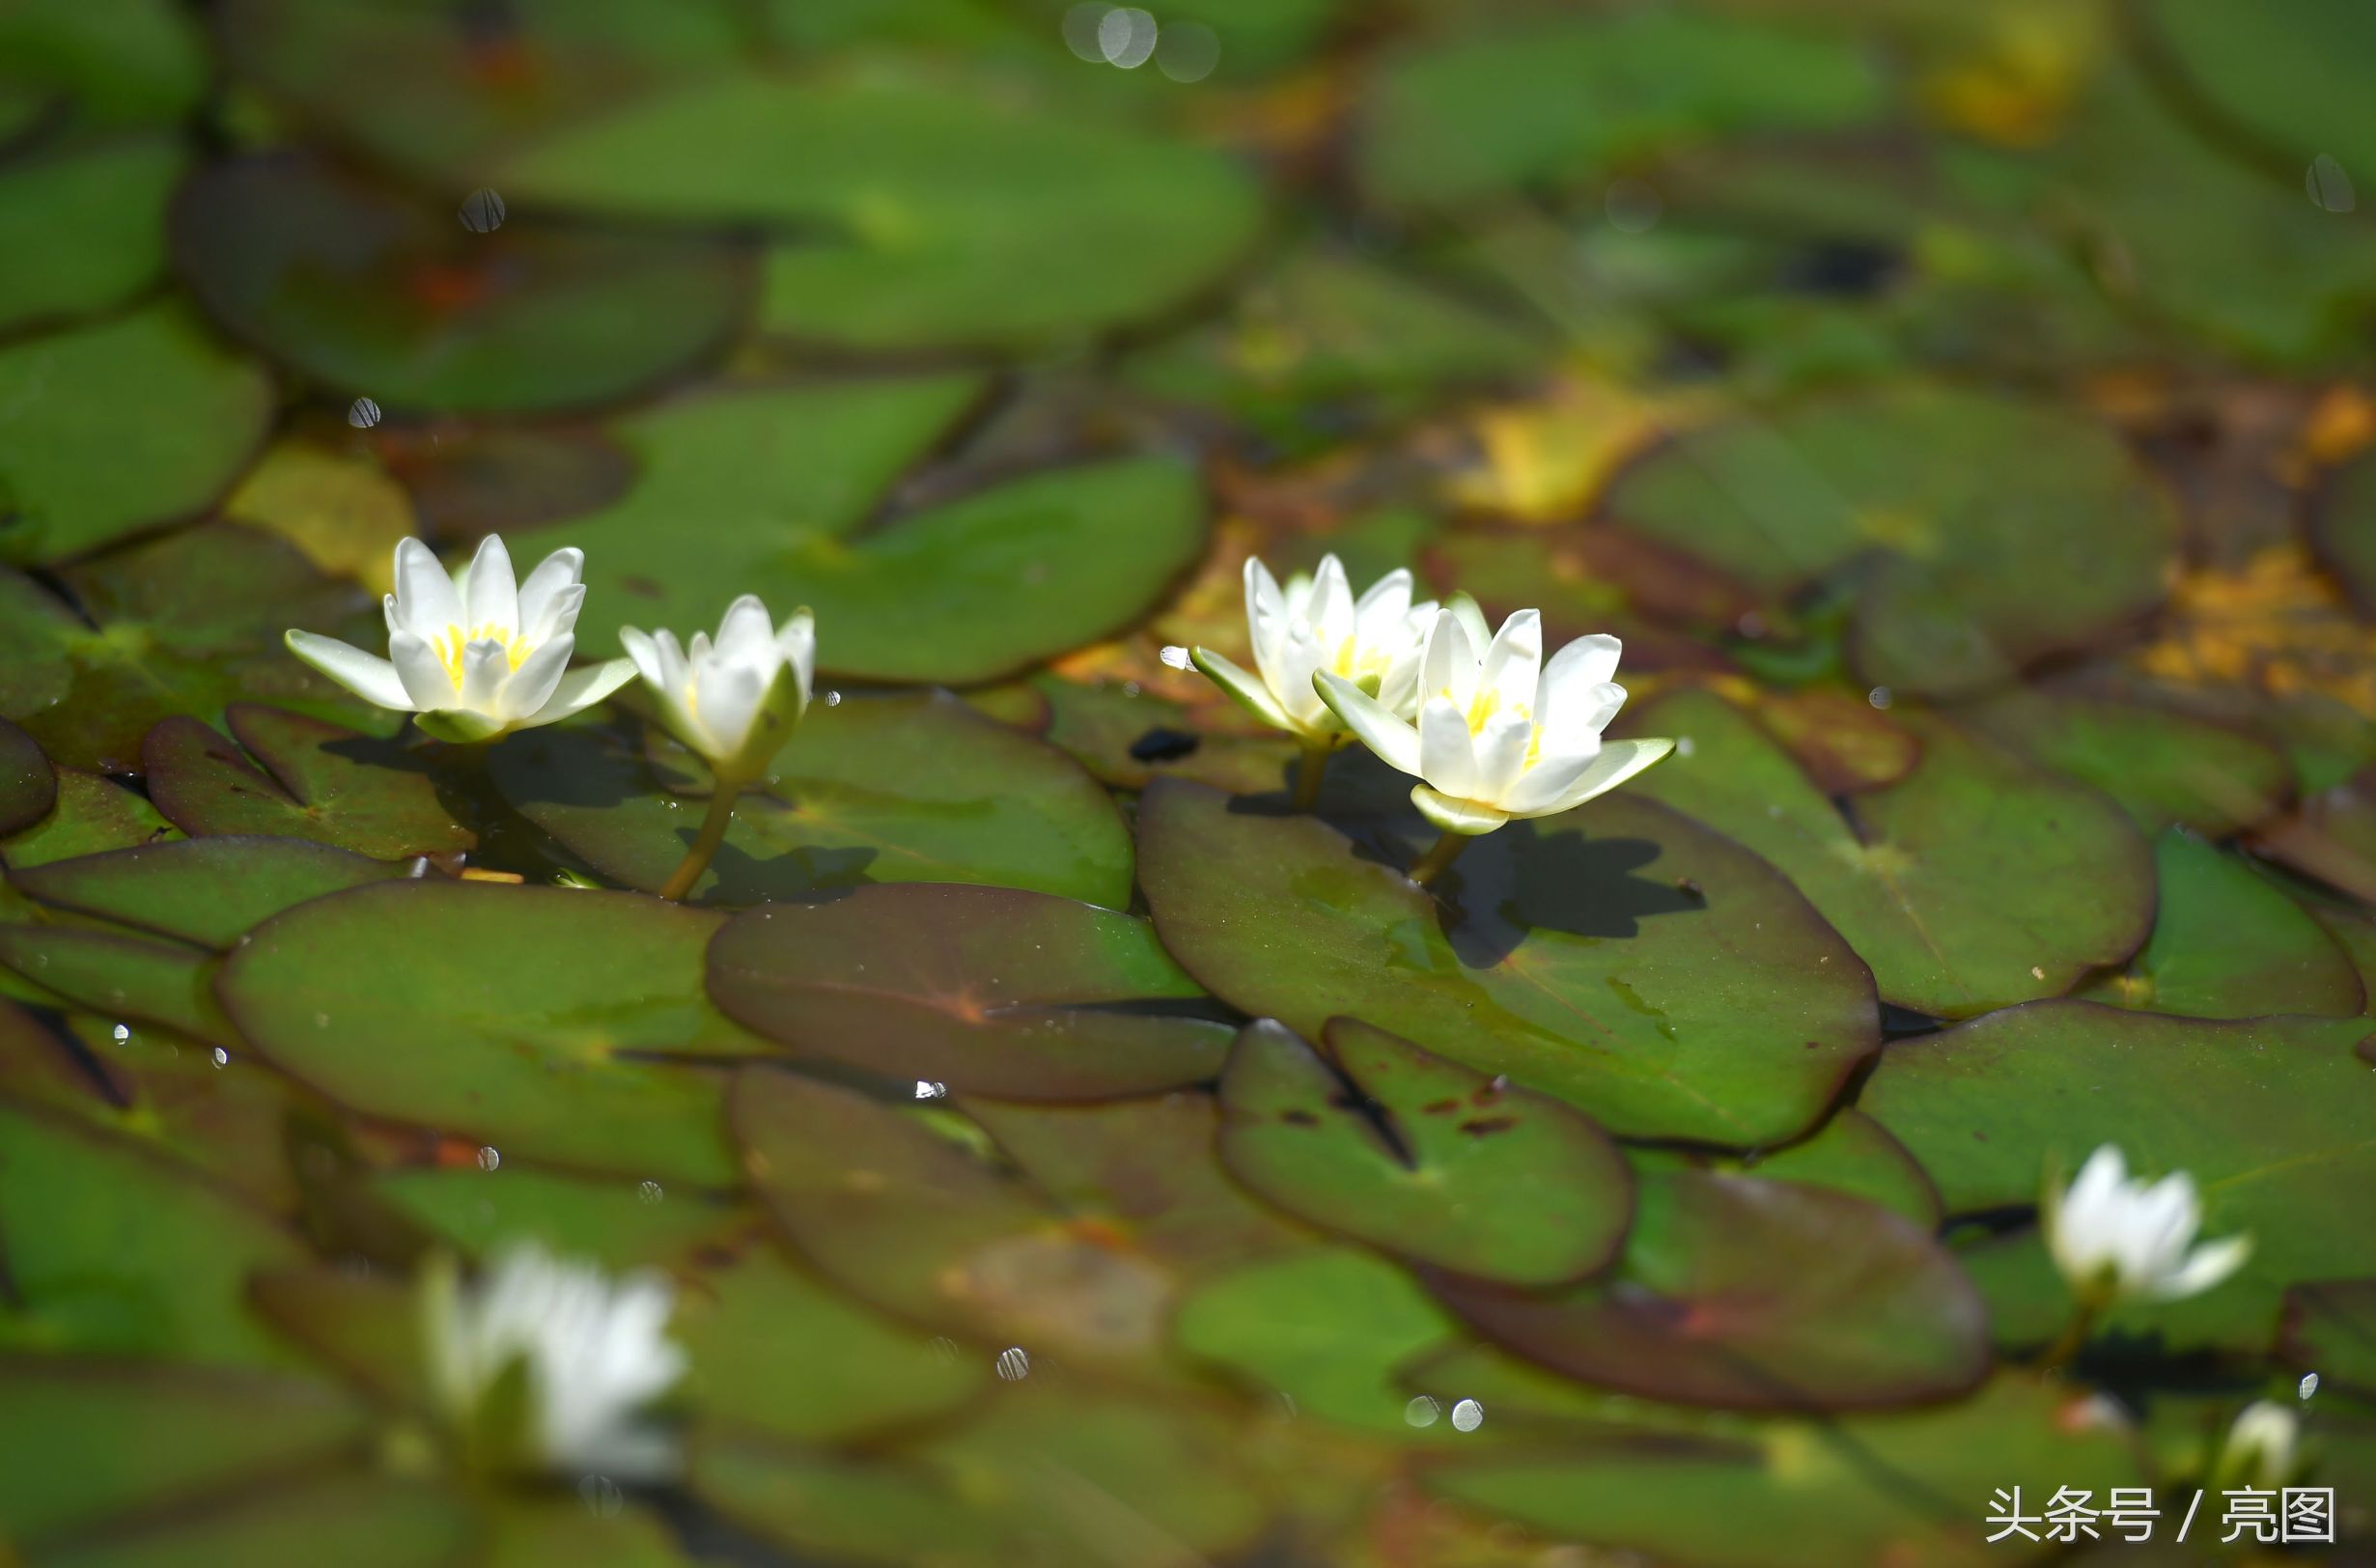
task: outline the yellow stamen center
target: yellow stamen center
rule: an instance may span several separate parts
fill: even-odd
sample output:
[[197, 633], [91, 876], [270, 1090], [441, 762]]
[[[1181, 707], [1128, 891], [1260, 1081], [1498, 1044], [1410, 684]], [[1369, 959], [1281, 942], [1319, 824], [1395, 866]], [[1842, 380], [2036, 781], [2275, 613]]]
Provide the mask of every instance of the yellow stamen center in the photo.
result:
[[431, 643], [451, 680], [459, 686], [462, 683], [464, 657], [470, 644], [491, 640], [504, 648], [509, 670], [517, 670], [532, 649], [526, 641], [508, 630], [489, 623], [469, 631], [459, 625], [451, 625]]

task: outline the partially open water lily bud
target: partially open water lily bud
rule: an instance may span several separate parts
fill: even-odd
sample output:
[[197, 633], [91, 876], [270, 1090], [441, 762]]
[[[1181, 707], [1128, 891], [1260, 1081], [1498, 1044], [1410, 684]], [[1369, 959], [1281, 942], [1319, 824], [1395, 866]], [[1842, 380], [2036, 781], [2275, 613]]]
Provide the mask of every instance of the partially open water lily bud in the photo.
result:
[[728, 606], [715, 638], [697, 630], [685, 647], [666, 629], [650, 634], [633, 628], [622, 630], [621, 642], [660, 707], [663, 723], [678, 740], [708, 761], [720, 779], [744, 782], [762, 775], [803, 716], [812, 693], [816, 646], [813, 619], [805, 607], [796, 610], [777, 630], [760, 598], [745, 594]]

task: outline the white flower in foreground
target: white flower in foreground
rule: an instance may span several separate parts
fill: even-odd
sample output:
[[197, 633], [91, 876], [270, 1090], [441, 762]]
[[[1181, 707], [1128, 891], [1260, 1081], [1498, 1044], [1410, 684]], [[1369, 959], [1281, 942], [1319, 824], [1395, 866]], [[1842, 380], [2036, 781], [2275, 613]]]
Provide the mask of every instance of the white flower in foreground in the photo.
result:
[[2101, 1308], [2127, 1300], [2173, 1301], [2197, 1294], [2222, 1281], [2242, 1266], [2251, 1247], [2246, 1235], [2193, 1246], [2202, 1218], [2194, 1185], [2186, 1172], [2174, 1172], [2152, 1184], [2129, 1178], [2123, 1157], [2113, 1144], [2098, 1147], [2067, 1189], [2048, 1188], [2041, 1210], [2045, 1239], [2055, 1262], [2082, 1302]]
[[2218, 1462], [2217, 1471], [2222, 1490], [2233, 1487], [2281, 1488], [2299, 1478], [2300, 1419], [2294, 1412], [2265, 1399], [2248, 1406], [2232, 1424]]
[[520, 1366], [518, 1431], [500, 1433], [507, 1462], [524, 1462], [557, 1473], [640, 1478], [666, 1474], [677, 1461], [674, 1441], [641, 1419], [642, 1408], [674, 1386], [685, 1367], [685, 1354], [663, 1333], [673, 1305], [673, 1287], [663, 1275], [640, 1273], [614, 1282], [594, 1266], [554, 1259], [532, 1243], [503, 1252], [474, 1282], [460, 1284], [450, 1268], [429, 1275], [424, 1324], [433, 1388], [446, 1416], [464, 1431], [484, 1438], [489, 1423], [501, 1424], [505, 1412], [489, 1413], [489, 1401], [513, 1365]]
[[1579, 638], [1543, 662], [1539, 613], [1529, 609], [1513, 614], [1490, 639], [1482, 614], [1471, 601], [1457, 595], [1451, 606], [1437, 612], [1423, 647], [1415, 724], [1348, 680], [1324, 669], [1316, 681], [1328, 705], [1386, 764], [1425, 781], [1412, 792], [1414, 805], [1447, 834], [1488, 833], [1510, 820], [1564, 812], [1618, 785], [1665, 756], [1674, 743], [1666, 739], [1604, 742], [1601, 733], [1621, 708], [1626, 692], [1611, 681], [1622, 652], [1618, 638], [1603, 635]]
[[725, 611], [715, 640], [697, 630], [685, 648], [668, 630], [648, 634], [631, 627], [621, 631], [621, 641], [660, 706], [666, 727], [689, 748], [709, 761], [720, 779], [743, 783], [761, 774], [797, 725], [811, 698], [816, 648], [813, 620], [807, 608], [797, 609], [778, 630], [760, 598], [745, 594]]
[[1415, 692], [1424, 634], [1436, 605], [1412, 603], [1413, 580], [1408, 569], [1389, 572], [1356, 601], [1339, 559], [1330, 553], [1311, 577], [1293, 576], [1283, 590], [1260, 560], [1248, 558], [1244, 571], [1248, 636], [1259, 677], [1202, 646], [1190, 651], [1191, 662], [1256, 716], [1300, 738], [1307, 747], [1333, 746], [1346, 739], [1343, 725], [1315, 690], [1314, 675], [1323, 670], [1360, 687], [1391, 713], [1409, 715]]
[[443, 741], [465, 742], [490, 740], [519, 729], [553, 723], [600, 701], [633, 676], [633, 665], [624, 658], [570, 671], [574, 627], [583, 600], [582, 552], [567, 547], [548, 556], [519, 584], [501, 539], [489, 535], [461, 573], [451, 577], [423, 542], [407, 538], [396, 546], [393, 592], [384, 599], [390, 656], [383, 659], [336, 639], [298, 630], [288, 630], [285, 643], [301, 660], [380, 707], [414, 714], [421, 730]]

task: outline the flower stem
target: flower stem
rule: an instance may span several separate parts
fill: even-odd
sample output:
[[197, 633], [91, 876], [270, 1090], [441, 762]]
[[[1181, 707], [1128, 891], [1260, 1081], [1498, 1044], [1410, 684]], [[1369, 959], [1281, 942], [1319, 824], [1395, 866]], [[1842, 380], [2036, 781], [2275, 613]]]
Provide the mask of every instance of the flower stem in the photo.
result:
[[1414, 862], [1408, 873], [1411, 881], [1422, 886], [1427, 885], [1449, 866], [1465, 848], [1470, 836], [1447, 830], [1441, 834], [1438, 842]]
[[713, 790], [708, 809], [697, 836], [684, 858], [660, 890], [659, 896], [665, 900], [681, 902], [688, 895], [710, 864], [731, 825], [733, 804], [741, 787], [720, 779]]
[[1314, 810], [1318, 802], [1326, 770], [1332, 749], [1326, 744], [1304, 746], [1301, 754], [1292, 804], [1296, 812], [1308, 813]]
[[2058, 1336], [2048, 1348], [2038, 1361], [2038, 1369], [2044, 1371], [2054, 1370], [2061, 1367], [2074, 1358], [2084, 1345], [2099, 1314], [2099, 1308], [2093, 1301], [2083, 1298], [2079, 1302], [2071, 1318]]

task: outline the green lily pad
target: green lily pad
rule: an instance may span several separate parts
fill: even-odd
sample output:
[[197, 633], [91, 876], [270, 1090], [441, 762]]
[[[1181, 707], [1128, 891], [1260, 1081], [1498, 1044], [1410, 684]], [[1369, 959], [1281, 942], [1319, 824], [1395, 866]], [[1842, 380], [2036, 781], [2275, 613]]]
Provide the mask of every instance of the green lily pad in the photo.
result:
[[2090, 785], [2115, 799], [2148, 832], [2180, 823], [2210, 838], [2221, 838], [2277, 816], [2291, 792], [2292, 774], [2285, 758], [2273, 744], [2244, 731], [2144, 703], [2017, 690], [1958, 712], [1958, 718], [1985, 736], [2047, 768]]
[[692, 1568], [695, 1559], [687, 1555], [676, 1534], [660, 1517], [649, 1510], [617, 1511], [597, 1491], [594, 1498], [502, 1498], [482, 1515], [483, 1552], [477, 1561], [484, 1568], [538, 1568], [565, 1561], [579, 1568]]
[[330, 893], [405, 875], [404, 869], [299, 839], [224, 837], [157, 843], [58, 861], [10, 874], [10, 883], [42, 902], [207, 947], [227, 949], [245, 932], [291, 906]]
[[[731, 386], [685, 395], [629, 414], [609, 427], [611, 436], [636, 463], [632, 483], [612, 503], [508, 542], [521, 561], [568, 545], [586, 551], [588, 597], [575, 632], [583, 652], [609, 656], [621, 626], [668, 627], [683, 634], [715, 625], [726, 604], [742, 592], [758, 592], [780, 613], [810, 600], [796, 558], [800, 542], [812, 536], [844, 534], [863, 520], [904, 470], [937, 441], [983, 389], [973, 376], [941, 375], [810, 386]], [[688, 552], [678, 532], [686, 517], [700, 517], [702, 548]], [[824, 656], [841, 629], [825, 620]]]
[[1696, 555], [1776, 601], [1858, 568], [1848, 653], [1863, 682], [1905, 693], [1962, 696], [2000, 684], [2038, 660], [2089, 646], [2144, 615], [2162, 600], [2178, 538], [2169, 503], [2116, 436], [2069, 408], [2001, 395], [1912, 384], [1801, 401], [1775, 414], [1691, 431], [1629, 469], [1609, 491], [1604, 509], [1635, 531]]
[[0, 289], [0, 324], [12, 329], [46, 319], [88, 315], [119, 307], [164, 270], [163, 215], [167, 194], [184, 167], [186, 154], [175, 141], [139, 137], [77, 147], [13, 165], [0, 182], [0, 251], [17, 259]]
[[1706, 1568], [1834, 1568], [1843, 1561], [1976, 1567], [1988, 1562], [2027, 1560], [2020, 1537], [1991, 1548], [1982, 1522], [1996, 1489], [2020, 1485], [2033, 1514], [2063, 1486], [2109, 1498], [2111, 1487], [2139, 1485], [2145, 1477], [2134, 1439], [2116, 1423], [2087, 1414], [2080, 1391], [2006, 1374], [1971, 1399], [1934, 1410], [1764, 1424], [1741, 1437], [1679, 1438], [1664, 1434], [1574, 1446], [1568, 1452], [1494, 1452], [1430, 1469], [1430, 1491], [1566, 1537]]
[[1514, 194], [1519, 189], [1573, 187], [1635, 159], [1676, 146], [1735, 134], [1839, 130], [1871, 121], [1883, 111], [1887, 94], [1877, 62], [1845, 41], [1760, 22], [1659, 8], [1514, 26], [1408, 52], [1376, 78], [1364, 109], [1357, 173], [1367, 193], [1389, 207], [1431, 207]]
[[48, 759], [29, 735], [5, 719], [0, 719], [0, 837], [17, 834], [48, 815], [57, 802], [60, 782]]
[[2241, 860], [2177, 826], [2163, 831], [2155, 845], [2159, 903], [2152, 936], [2126, 967], [2088, 985], [2079, 994], [2116, 1005], [2202, 1018], [2243, 1018], [2272, 1014], [2345, 1016], [2361, 1013], [2366, 999], [2358, 971], [2347, 955], [2302, 907]]
[[179, 125], [209, 91], [210, 69], [203, 24], [168, 0], [25, 0], [0, 14], [0, 60], [8, 61], [7, 76], [53, 108], [59, 96], [71, 101], [70, 121], [102, 126]]
[[[1133, 854], [1128, 831], [1106, 793], [1063, 753], [983, 717], [943, 692], [814, 704], [768, 780], [738, 797], [726, 840], [690, 897], [694, 903], [740, 906], [870, 882], [967, 882], [1015, 887], [1116, 907], [1129, 903]], [[687, 784], [686, 772], [661, 772], [620, 734], [573, 728], [533, 731], [495, 750], [489, 768], [514, 807], [603, 875], [646, 891], [662, 886], [687, 850], [708, 801], [665, 793]], [[704, 767], [679, 751], [669, 758], [706, 787]]]
[[[1252, 182], [1218, 154], [1112, 126], [1023, 111], [943, 82], [857, 79], [818, 86], [754, 70], [656, 94], [536, 141], [496, 166], [496, 182], [520, 200], [613, 216], [703, 226], [761, 224], [793, 234], [770, 248], [762, 326], [809, 341], [870, 349], [1002, 348], [1081, 337], [1160, 314], [1193, 295], [1236, 260], [1253, 239], [1262, 206]], [[835, 147], [832, 158], [785, 160], [786, 146]]]
[[166, 718], [148, 734], [141, 752], [149, 797], [175, 825], [192, 835], [265, 834], [311, 840], [383, 860], [467, 853], [477, 841], [439, 800], [436, 781], [415, 753], [382, 740], [307, 716], [259, 705], [232, 704], [224, 714], [237, 744], [192, 717]]
[[2126, 960], [2144, 938], [2152, 917], [2154, 888], [2150, 849], [2120, 810], [2092, 791], [2048, 775], [1936, 721], [1921, 727], [1924, 758], [1899, 784], [1833, 801], [1820, 793], [1785, 752], [1746, 714], [1709, 692], [1683, 692], [1652, 704], [1634, 725], [1680, 737], [1677, 752], [1632, 786], [1737, 839], [1783, 872], [1870, 966], [1883, 999], [1919, 1012], [1955, 1018], [2064, 991], [2088, 970]]
[[65, 999], [106, 1018], [144, 1021], [160, 1024], [219, 1049], [235, 1048], [239, 1042], [221, 1013], [210, 991], [213, 954], [190, 944], [82, 926], [0, 924], [0, 964]]
[[0, 1317], [0, 1330], [16, 1342], [112, 1354], [160, 1356], [211, 1365], [284, 1366], [289, 1358], [244, 1309], [245, 1274], [258, 1267], [294, 1261], [302, 1252], [294, 1237], [265, 1215], [217, 1189], [189, 1167], [91, 1127], [9, 1104], [0, 1104], [0, 1228], [12, 1295]]
[[1859, 1102], [1925, 1165], [1951, 1215], [2036, 1203], [2050, 1167], [2068, 1177], [2099, 1143], [2115, 1142], [2139, 1173], [2188, 1170], [2200, 1189], [2205, 1237], [2251, 1233], [2253, 1255], [2238, 1274], [2205, 1294], [2154, 1307], [2150, 1322], [2177, 1341], [2264, 1342], [2279, 1295], [2288, 1284], [2376, 1271], [2376, 1242], [2355, 1218], [2376, 1171], [2376, 1150], [2365, 1134], [2375, 1086], [2352, 1049], [2371, 1028], [2366, 1020], [2181, 1020], [2076, 1001], [2049, 1001], [2002, 1011], [1890, 1049]]
[[1203, 547], [1203, 506], [1193, 472], [1170, 458], [1112, 460], [1027, 476], [911, 514], [851, 541], [812, 536], [788, 554], [782, 566], [827, 631], [820, 640], [820, 666], [847, 676], [877, 681], [964, 685], [992, 681], [1121, 630], [1148, 610]]
[[1302, 1219], [1411, 1259], [1482, 1279], [1522, 1286], [1555, 1285], [1593, 1272], [1614, 1256], [1632, 1213], [1633, 1180], [1622, 1157], [1595, 1124], [1559, 1102], [1504, 1085], [1355, 1019], [1329, 1020], [1318, 1051], [1273, 1022], [1258, 1022], [1240, 1032], [1220, 1083], [1221, 1159], [1235, 1177]]
[[2365, 1398], [2376, 1397], [2376, 1278], [2328, 1280], [2297, 1286], [2286, 1292], [2279, 1341], [2282, 1355], [2290, 1364], [2319, 1373], [2322, 1386], [2330, 1381]]
[[53, 809], [42, 819], [0, 843], [0, 860], [13, 870], [22, 871], [69, 858], [174, 840], [180, 836], [143, 796], [109, 779], [74, 769], [62, 769], [55, 773], [56, 797]]
[[390, 410], [538, 411], [601, 405], [679, 375], [710, 357], [744, 321], [753, 290], [753, 268], [740, 245], [714, 239], [543, 225], [517, 218], [493, 234], [470, 234], [444, 204], [412, 204], [307, 157], [277, 153], [211, 166], [182, 187], [172, 210], [171, 238], [180, 272], [205, 307], [228, 327], [307, 377], [343, 392], [367, 393]]
[[293, 624], [367, 640], [380, 615], [354, 585], [323, 577], [293, 545], [236, 525], [205, 524], [69, 568], [62, 574], [89, 618], [88, 622], [31, 580], [0, 568], [0, 713], [19, 723], [61, 765], [118, 774], [140, 771], [142, 740], [158, 721], [181, 714], [214, 722], [234, 701], [266, 701], [377, 734], [390, 734], [401, 721], [312, 671], [286, 652], [281, 635]]
[[708, 954], [709, 994], [725, 1014], [808, 1056], [896, 1078], [942, 1082], [953, 1089], [1006, 1098], [1077, 1100], [1138, 1094], [1208, 1079], [1217, 1074], [1232, 1032], [1138, 918], [1075, 901], [1017, 890], [931, 883], [861, 886], [826, 903], [767, 905], [737, 917], [720, 930]]
[[309, 1263], [259, 1273], [249, 1282], [249, 1296], [259, 1315], [319, 1364], [331, 1370], [386, 1410], [430, 1415], [434, 1386], [429, 1366], [419, 1285], [401, 1275]]
[[471, 1517], [459, 1498], [439, 1484], [360, 1470], [332, 1472], [255, 1494], [233, 1492], [205, 1508], [86, 1539], [48, 1554], [46, 1560], [74, 1568], [240, 1568], [266, 1562], [323, 1560], [358, 1568], [413, 1568], [422, 1563], [452, 1561], [470, 1542]]
[[1236, 793], [1258, 794], [1286, 789], [1299, 754], [1295, 742], [1274, 732], [1265, 738], [1215, 733], [1184, 705], [1109, 683], [1089, 686], [1042, 672], [1020, 690], [1038, 696], [1045, 705], [1044, 728], [1047, 740], [1070, 753], [1103, 782], [1120, 789], [1143, 790], [1154, 777], [1180, 776]]
[[685, 1291], [671, 1330], [691, 1356], [688, 1396], [707, 1418], [726, 1420], [795, 1442], [848, 1442], [947, 1414], [971, 1399], [992, 1380], [991, 1361], [981, 1357], [960, 1359], [950, 1348], [879, 1315], [794, 1269], [765, 1244], [749, 1249], [723, 1270], [703, 1273], [697, 1289]]
[[1519, 824], [1474, 841], [1443, 882], [1441, 903], [1399, 873], [1419, 847], [1415, 831], [1379, 851], [1313, 818], [1262, 815], [1202, 786], [1159, 779], [1140, 800], [1140, 879], [1165, 947], [1216, 994], [1247, 1014], [1273, 1017], [1310, 1038], [1335, 1015], [1389, 1020], [1441, 1056], [1568, 1101], [1620, 1134], [1751, 1145], [1786, 1141], [1815, 1122], [1846, 1075], [1878, 1044], [1878, 1013], [1864, 966], [1781, 879], [1754, 857], [1662, 808], [1616, 794], [1562, 819]]
[[1338, 1247], [1299, 1252], [1234, 1271], [1202, 1284], [1182, 1303], [1172, 1325], [1175, 1340], [1186, 1353], [1224, 1369], [1256, 1389], [1286, 1395], [1296, 1413], [1386, 1437], [1440, 1439], [1445, 1428], [1412, 1428], [1405, 1414], [1411, 1396], [1394, 1382], [1398, 1368], [1457, 1336], [1457, 1323], [1402, 1269], [1360, 1249]]
[[427, 880], [382, 882], [300, 906], [263, 925], [225, 962], [216, 989], [242, 1035], [283, 1070], [364, 1113], [439, 1128], [534, 1161], [663, 1181], [720, 1185], [734, 1178], [716, 1115], [722, 1085], [713, 1073], [669, 1058], [733, 1058], [768, 1049], [713, 1008], [700, 989], [701, 957], [719, 917], [636, 895]]
[[1747, 1172], [1770, 1181], [1796, 1182], [1843, 1192], [1896, 1212], [1926, 1231], [1936, 1228], [1942, 1217], [1939, 1195], [1921, 1166], [1894, 1137], [1863, 1112], [1852, 1106], [1837, 1110], [1813, 1136], [1764, 1155], [1747, 1166]]
[[1931, 1402], [1963, 1393], [1986, 1377], [1990, 1358], [1980, 1297], [1926, 1230], [1859, 1198], [1803, 1185], [1677, 1171], [1643, 1182], [1633, 1234], [1615, 1278], [1552, 1294], [1517, 1292], [1447, 1275], [1432, 1276], [1437, 1295], [1483, 1333], [1528, 1358], [1587, 1383], [1670, 1403], [1749, 1411], [1845, 1410]]
[[2249, 20], [2212, 0], [2147, 0], [2137, 9], [2159, 62], [2176, 70], [2185, 82], [2191, 105], [2206, 106], [2278, 167], [2306, 166], [2315, 154], [2328, 154], [2362, 180], [2376, 168], [2376, 136], [2349, 107], [2366, 70], [2376, 66], [2376, 28], [2366, 11], [2344, 0], [2276, 0]]
[[136, 532], [196, 515], [225, 490], [262, 443], [274, 410], [271, 380], [255, 366], [219, 349], [178, 305], [159, 303], [114, 320], [13, 344], [0, 350], [0, 561], [48, 563], [79, 555]]
[[372, 1180], [373, 1192], [467, 1257], [483, 1258], [515, 1241], [535, 1240], [556, 1254], [590, 1259], [614, 1269], [668, 1264], [746, 1225], [751, 1217], [747, 1206], [723, 1204], [708, 1194], [623, 1177], [597, 1178], [533, 1169], [507, 1159], [492, 1172], [476, 1167], [394, 1170]]
[[336, 1453], [364, 1434], [364, 1413], [355, 1402], [321, 1382], [245, 1370], [15, 1355], [0, 1358], [0, 1526], [19, 1546], [120, 1517], [192, 1502], [305, 1466]]

